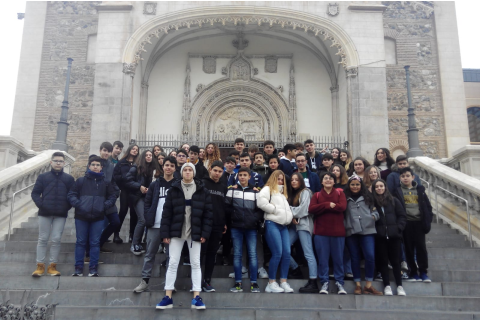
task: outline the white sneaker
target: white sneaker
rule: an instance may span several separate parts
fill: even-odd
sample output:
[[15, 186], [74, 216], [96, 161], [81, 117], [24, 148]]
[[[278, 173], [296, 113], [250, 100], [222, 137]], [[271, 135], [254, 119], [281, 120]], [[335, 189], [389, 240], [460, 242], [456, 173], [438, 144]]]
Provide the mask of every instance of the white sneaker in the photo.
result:
[[[242, 266], [242, 278], [248, 278], [248, 271], [246, 267]], [[234, 279], [235, 277], [235, 272], [229, 274], [229, 278], [230, 278]]]
[[258, 270], [258, 277], [262, 279], [268, 279], [269, 277], [267, 271], [263, 267]]
[[281, 282], [280, 286], [284, 291], [286, 293], [293, 293], [294, 291], [287, 282]]
[[148, 285], [145, 281], [145, 280], [142, 279], [140, 284], [135, 288], [134, 289], [133, 291], [136, 293], [140, 293], [146, 291], [148, 287]]
[[217, 254], [223, 254], [223, 245], [221, 245], [217, 251]]
[[265, 291], [265, 292], [270, 293], [283, 293], [284, 291], [284, 289], [283, 289], [279, 286], [277, 282], [275, 282], [267, 284]]
[[400, 296], [406, 296], [406, 294], [404, 288], [402, 286], [398, 286], [397, 289], [397, 295]]
[[387, 296], [391, 296], [393, 295], [392, 291], [391, 286], [386, 286], [384, 289], [384, 295]]
[[404, 261], [402, 261], [401, 264], [401, 269], [402, 271], [407, 272], [408, 270], [408, 266], [406, 262]]

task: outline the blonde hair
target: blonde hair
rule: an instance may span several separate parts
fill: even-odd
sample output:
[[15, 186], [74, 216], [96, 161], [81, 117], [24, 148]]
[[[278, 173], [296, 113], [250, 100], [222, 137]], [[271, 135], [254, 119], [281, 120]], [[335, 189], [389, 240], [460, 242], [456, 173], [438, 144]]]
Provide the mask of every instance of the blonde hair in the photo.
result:
[[275, 170], [271, 175], [267, 182], [266, 182], [265, 186], [270, 188], [270, 194], [279, 193], [278, 186], [278, 179], [279, 175], [284, 177], [284, 182], [283, 195], [284, 195], [286, 199], [288, 199], [288, 195], [287, 186], [285, 175], [281, 170]]
[[377, 171], [377, 179], [381, 179], [380, 170], [377, 166], [372, 165], [368, 167], [367, 167], [364, 172], [363, 182], [367, 188], [371, 186], [374, 181], [373, 179], [373, 182], [370, 178], [370, 172], [373, 168], [374, 169]]

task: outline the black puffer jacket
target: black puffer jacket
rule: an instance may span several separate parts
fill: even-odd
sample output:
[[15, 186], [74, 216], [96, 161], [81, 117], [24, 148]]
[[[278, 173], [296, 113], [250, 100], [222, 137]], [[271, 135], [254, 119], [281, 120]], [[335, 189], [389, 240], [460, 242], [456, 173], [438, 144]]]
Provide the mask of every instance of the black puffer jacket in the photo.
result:
[[213, 214], [213, 230], [218, 231], [223, 231], [226, 224], [226, 219], [225, 215], [226, 207], [225, 200], [225, 196], [228, 190], [226, 185], [221, 181], [215, 182], [209, 177], [202, 180], [206, 189], [210, 192], [212, 202]]
[[113, 177], [118, 187], [122, 190], [126, 190], [127, 188], [126, 184], [127, 180], [127, 174], [132, 166], [134, 165], [133, 162], [128, 162], [125, 157], [125, 159], [120, 160], [115, 166], [113, 173]]
[[382, 208], [376, 204], [375, 207], [379, 214], [379, 219], [375, 223], [376, 230], [377, 232], [377, 236], [384, 238], [388, 236], [388, 238], [402, 238], [402, 234], [404, 229], [406, 225], [406, 213], [399, 200], [394, 197], [394, 201], [389, 203]]
[[75, 181], [72, 176], [62, 171], [58, 172], [52, 170], [39, 175], [36, 181], [31, 194], [32, 199], [39, 209], [38, 214], [40, 216], [47, 216], [64, 217], [66, 218], [71, 207], [67, 197], [68, 193]]
[[249, 184], [244, 190], [238, 183], [236, 188], [230, 188], [227, 193], [225, 199], [228, 214], [231, 218], [231, 225], [233, 228], [256, 229], [263, 216], [263, 212], [257, 206], [258, 191], [254, 190], [252, 185]]
[[75, 219], [91, 222], [100, 221], [104, 219], [106, 210], [114, 206], [117, 196], [118, 195], [113, 185], [105, 182], [103, 173], [97, 174], [87, 172], [84, 177], [77, 179], [68, 194], [68, 199], [70, 203], [75, 209]]
[[126, 176], [125, 186], [129, 192], [129, 196], [133, 199], [131, 199], [135, 204], [140, 198], [144, 198], [146, 196], [140, 190], [141, 186], [148, 188], [151, 183], [153, 179], [153, 173], [152, 176], [140, 175], [138, 173], [138, 167], [134, 163], [130, 168]]
[[[185, 219], [185, 198], [180, 179], [174, 182], [171, 188], [168, 192], [163, 210], [160, 231], [161, 238], [166, 238], [181, 237], [183, 224]], [[191, 237], [193, 241], [200, 241], [201, 237], [208, 239], [212, 230], [213, 222], [213, 217], [211, 197], [209, 192], [205, 188], [203, 184], [200, 180], [195, 179], [196, 190], [191, 199]]]

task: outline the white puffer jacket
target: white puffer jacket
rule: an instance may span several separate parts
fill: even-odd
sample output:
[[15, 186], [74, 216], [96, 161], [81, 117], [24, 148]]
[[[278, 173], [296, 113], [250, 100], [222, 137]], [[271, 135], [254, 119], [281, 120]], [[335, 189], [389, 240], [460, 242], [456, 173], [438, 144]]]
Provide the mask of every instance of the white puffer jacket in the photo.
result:
[[282, 225], [289, 225], [293, 219], [293, 215], [289, 204], [287, 200], [283, 194], [279, 193], [275, 193], [270, 196], [270, 188], [266, 185], [259, 193], [257, 199], [257, 204], [258, 208], [264, 211], [264, 219], [269, 220]]

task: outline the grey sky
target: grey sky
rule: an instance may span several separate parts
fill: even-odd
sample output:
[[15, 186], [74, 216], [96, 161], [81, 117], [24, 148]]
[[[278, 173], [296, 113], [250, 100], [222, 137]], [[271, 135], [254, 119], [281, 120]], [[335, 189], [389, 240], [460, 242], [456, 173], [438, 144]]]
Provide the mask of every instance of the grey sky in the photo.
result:
[[[4, 44], [2, 52], [3, 73], [2, 88], [2, 100], [0, 122], [0, 135], [9, 135], [15, 96], [16, 84], [23, 26], [23, 20], [17, 20], [17, 12], [25, 13], [25, 1], [13, 0], [2, 2], [2, 10], [0, 10], [0, 26], [1, 38]], [[480, 42], [478, 38], [478, 28], [477, 21], [480, 10], [480, 1], [476, 0], [458, 0], [456, 4], [457, 19], [459, 32], [462, 63], [463, 68], [480, 68], [480, 61], [479, 57], [480, 49]]]

